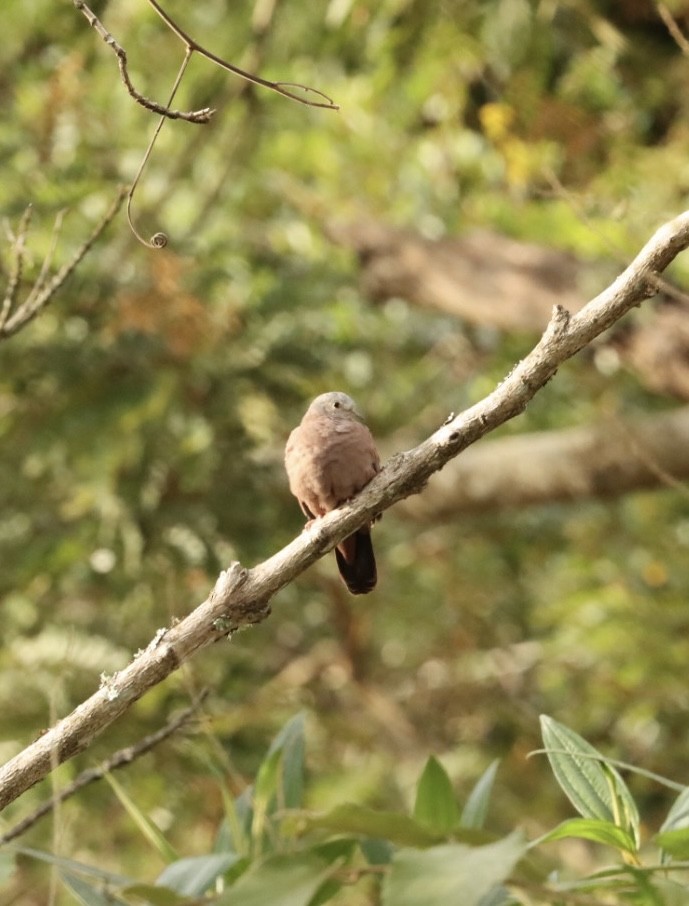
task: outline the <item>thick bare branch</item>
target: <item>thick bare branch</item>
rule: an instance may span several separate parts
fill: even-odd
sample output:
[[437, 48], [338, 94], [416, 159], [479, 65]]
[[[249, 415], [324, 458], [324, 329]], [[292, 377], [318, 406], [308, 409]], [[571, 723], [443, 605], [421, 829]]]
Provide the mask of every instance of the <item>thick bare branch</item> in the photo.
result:
[[689, 243], [689, 211], [660, 228], [627, 269], [611, 285], [573, 317], [558, 306], [539, 343], [490, 395], [463, 413], [451, 417], [425, 441], [412, 450], [396, 455], [353, 502], [318, 520], [282, 550], [249, 571], [236, 562], [220, 576], [207, 600], [176, 625], [160, 631], [148, 646], [122, 671], [104, 680], [99, 690], [0, 769], [0, 809], [48, 774], [55, 765], [84, 750], [90, 742], [144, 694], [199, 651], [242, 626], [260, 622], [269, 615], [271, 598], [335, 545], [377, 514], [424, 487], [427, 479], [474, 442], [519, 413], [556, 372], [558, 367], [654, 292], [650, 284]]
[[611, 497], [647, 488], [676, 487], [681, 479], [689, 480], [689, 406], [624, 423], [615, 417], [593, 425], [532, 433], [490, 441], [469, 449], [434, 477], [425, 492], [404, 502], [403, 512], [413, 518], [434, 523], [462, 514], [564, 501]]

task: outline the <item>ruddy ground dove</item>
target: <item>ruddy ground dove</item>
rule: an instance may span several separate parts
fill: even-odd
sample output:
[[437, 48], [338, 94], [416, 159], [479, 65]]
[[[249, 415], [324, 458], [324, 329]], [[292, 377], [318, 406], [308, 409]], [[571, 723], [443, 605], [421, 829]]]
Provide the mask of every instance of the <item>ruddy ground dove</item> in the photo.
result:
[[[354, 497], [380, 469], [380, 462], [373, 438], [353, 400], [343, 392], [327, 392], [314, 399], [299, 425], [290, 433], [285, 452], [285, 464], [291, 490], [309, 520], [322, 516]], [[376, 585], [377, 573], [369, 522], [336, 546], [335, 550], [339, 571], [351, 594], [366, 594]]]

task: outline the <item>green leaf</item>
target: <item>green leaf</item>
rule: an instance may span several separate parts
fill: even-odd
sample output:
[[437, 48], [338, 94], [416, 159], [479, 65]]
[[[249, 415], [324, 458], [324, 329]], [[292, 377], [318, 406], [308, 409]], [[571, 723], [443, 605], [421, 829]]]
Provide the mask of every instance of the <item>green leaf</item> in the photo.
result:
[[383, 885], [382, 902], [384, 906], [475, 906], [495, 887], [507, 879], [527, 848], [520, 834], [516, 833], [494, 843], [479, 847], [470, 847], [463, 844], [444, 844], [424, 850], [404, 849], [397, 852], [393, 858], [391, 870]]
[[[150, 884], [137, 883], [122, 889], [122, 894], [128, 897], [127, 902], [131, 902], [133, 897], [135, 903], [141, 902], [146, 904], [146, 906], [189, 906], [189, 898], [179, 894], [168, 888], [155, 886]], [[195, 904], [199, 900], [194, 900]]]
[[597, 819], [575, 818], [566, 821], [538, 840], [538, 844], [568, 838], [582, 838], [613, 847], [631, 853], [636, 853], [637, 847], [633, 838], [628, 831], [611, 822]]
[[116, 906], [119, 904], [126, 906], [124, 901], [114, 896], [110, 891], [106, 894], [91, 885], [79, 877], [61, 870], [60, 875], [61, 879], [66, 888], [76, 897], [77, 901], [85, 906]]
[[180, 894], [191, 896], [203, 894], [213, 884], [217, 877], [223, 874], [242, 857], [234, 853], [222, 853], [202, 856], [183, 858], [167, 866], [155, 881], [156, 885], [168, 888]]
[[258, 771], [253, 796], [253, 806], [252, 835], [255, 840], [260, 839], [264, 831], [267, 817], [276, 808], [297, 808], [301, 802], [303, 786], [304, 748], [304, 714], [298, 714], [284, 726], [273, 741]]
[[[353, 856], [358, 847], [357, 841], [352, 838], [337, 838], [318, 845], [312, 848], [312, 852], [329, 863], [337, 861], [338, 867], [350, 863]], [[331, 877], [326, 880], [308, 906], [318, 906], [329, 901], [341, 888], [342, 884], [338, 879]]]
[[390, 841], [379, 838], [366, 838], [360, 841], [360, 848], [367, 862], [371, 865], [386, 865], [390, 863], [395, 850], [394, 846]]
[[274, 806], [283, 754], [282, 749], [275, 749], [264, 758], [260, 766], [255, 783], [253, 801], [252, 837], [256, 840], [260, 840], [265, 829], [266, 820], [269, 812]]
[[301, 712], [296, 715], [282, 728], [273, 741], [269, 750], [269, 756], [274, 751], [279, 750], [283, 752], [281, 784], [279, 789], [280, 803], [280, 808], [300, 808], [302, 803], [304, 776], [305, 743], [304, 732], [305, 714]]
[[673, 804], [667, 816], [660, 829], [660, 832], [681, 829], [689, 827], [689, 787], [685, 787], [681, 792]]
[[168, 862], [178, 861], [179, 857], [174, 849], [154, 822], [145, 815], [132, 800], [121, 785], [110, 772], [103, 776], [115, 793], [120, 802], [139, 828], [143, 835], [159, 853], [164, 860]]
[[583, 817], [612, 823], [629, 830], [638, 849], [639, 843], [639, 817], [636, 805], [626, 785], [619, 774], [594, 747], [572, 730], [545, 715], [541, 715], [541, 726], [544, 745], [555, 777], [572, 804]]
[[444, 768], [436, 758], [432, 756], [427, 761], [418, 783], [413, 815], [417, 821], [438, 834], [446, 834], [459, 822], [459, 812], [455, 799], [453, 788], [448, 775]]
[[123, 887], [133, 884], [132, 879], [90, 865], [24, 846], [11, 847], [14, 852], [57, 866], [62, 872], [87, 876], [115, 887]]
[[674, 858], [679, 859], [689, 859], [689, 827], [685, 827], [672, 830], [661, 831], [653, 837], [654, 842], [660, 846], [665, 852]]
[[689, 859], [689, 787], [685, 787], [676, 799], [660, 829], [659, 833], [654, 836], [654, 842], [659, 845], [666, 854], [674, 858], [683, 859]]
[[4, 852], [0, 852], [0, 885], [4, 885], [9, 881], [16, 869], [16, 862], [14, 854], [5, 850]]
[[495, 759], [488, 767], [476, 783], [469, 796], [462, 812], [460, 821], [461, 827], [479, 829], [484, 827], [495, 778], [499, 764], [499, 759]]
[[215, 902], [217, 906], [267, 906], [308, 906], [321, 888], [338, 868], [339, 861], [331, 862], [315, 852], [307, 851], [301, 853], [283, 854], [275, 854], [253, 863], [232, 887]]
[[337, 806], [329, 812], [318, 815], [306, 815], [301, 825], [307, 830], [318, 828], [344, 834], [358, 834], [368, 837], [384, 839], [402, 846], [430, 846], [442, 839], [442, 835], [433, 833], [413, 818], [403, 813], [376, 811], [367, 807], [351, 803], [345, 803]]

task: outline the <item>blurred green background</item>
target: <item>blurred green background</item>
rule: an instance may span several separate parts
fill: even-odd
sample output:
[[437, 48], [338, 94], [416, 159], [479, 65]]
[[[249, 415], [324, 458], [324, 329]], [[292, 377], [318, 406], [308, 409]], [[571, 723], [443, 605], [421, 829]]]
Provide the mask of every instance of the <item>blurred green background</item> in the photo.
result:
[[[96, 689], [101, 675], [122, 667], [158, 630], [202, 602], [220, 570], [235, 558], [250, 567], [288, 543], [303, 523], [281, 466], [284, 441], [314, 395], [332, 388], [351, 393], [365, 412], [384, 458], [427, 437], [447, 416], [485, 396], [534, 343], [535, 335], [474, 327], [395, 297], [374, 305], [360, 288], [357, 256], [328, 239], [329, 224], [366, 218], [436, 239], [479, 227], [574, 253], [586, 262], [590, 292], [603, 288], [617, 261], [629, 260], [658, 225], [686, 207], [689, 65], [649, 0], [484, 0], [360, 0], [167, 3], [165, 7], [203, 46], [269, 79], [307, 83], [334, 97], [340, 112], [309, 108], [245, 84], [195, 55], [173, 107], [218, 107], [210, 126], [166, 122], [131, 206], [141, 233], [168, 232], [169, 247], [153, 252], [135, 241], [121, 213], [48, 310], [0, 348], [0, 585], [3, 625], [0, 659], [0, 757], [5, 761]], [[500, 756], [493, 826], [503, 832], [519, 824], [535, 835], [571, 812], [541, 759], [525, 756], [540, 744], [538, 713], [549, 713], [608, 753], [681, 781], [688, 779], [689, 500], [672, 487], [616, 499], [487, 512], [433, 525], [392, 509], [375, 529], [380, 586], [365, 599], [348, 597], [328, 556], [276, 597], [270, 620], [206, 651], [146, 697], [84, 754], [55, 773], [56, 784], [159, 726], [203, 686], [211, 686], [204, 732], [176, 737], [119, 775], [129, 794], [186, 856], [209, 850], [223, 811], [213, 770], [222, 770], [237, 793], [250, 780], [271, 736], [297, 710], [307, 710], [312, 806], [349, 799], [389, 806], [407, 802], [421, 765], [435, 751], [463, 789]], [[0, 54], [0, 210], [14, 229], [27, 203], [33, 204], [27, 287], [50, 246], [53, 219], [66, 208], [55, 259], [66, 261], [138, 166], [157, 120], [127, 97], [113, 55], [70, 2], [8, 0]], [[151, 881], [162, 867], [107, 785], [87, 789], [25, 837], [25, 842]], [[606, 374], [587, 353], [570, 362], [503, 435], [586, 424], [615, 413], [634, 416], [670, 408], [677, 402], [649, 391], [631, 370]], [[93, 1], [93, 10], [127, 51], [133, 80], [144, 95], [165, 101], [185, 50], [143, 0]], [[26, 862], [7, 902], [45, 903], [48, 870]], [[651, 824], [671, 797], [638, 778], [633, 784]], [[6, 829], [50, 793], [49, 781], [32, 790], [2, 815]], [[685, 3], [673, 4], [680, 25], [688, 24]]]

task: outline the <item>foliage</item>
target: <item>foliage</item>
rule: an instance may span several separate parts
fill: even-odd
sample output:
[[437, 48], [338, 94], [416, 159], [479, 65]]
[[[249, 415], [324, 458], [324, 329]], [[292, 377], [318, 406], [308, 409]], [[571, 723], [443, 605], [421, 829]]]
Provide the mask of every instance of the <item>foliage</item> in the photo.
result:
[[[635, 801], [614, 765], [575, 732], [545, 715], [541, 718], [544, 747], [557, 780], [582, 817], [568, 820], [528, 845], [519, 829], [503, 837], [484, 828], [492, 793], [496, 762], [489, 766], [460, 809], [447, 771], [435, 757], [429, 758], [417, 782], [413, 813], [381, 811], [346, 802], [320, 814], [304, 808], [302, 793], [304, 766], [304, 720], [299, 714], [280, 731], [259, 767], [255, 785], [227, 802], [228, 812], [217, 835], [213, 852], [179, 859], [161, 836], [167, 865], [153, 884], [121, 877], [75, 862], [17, 846], [16, 852], [57, 864], [63, 884], [86, 906], [102, 903], [145, 903], [154, 906], [191, 906], [202, 901], [219, 905], [272, 903], [276, 906], [314, 906], [330, 902], [375, 902], [385, 906], [449, 906], [455, 904], [507, 906], [521, 902], [581, 903], [580, 893], [605, 897], [605, 902], [673, 903], [686, 901], [689, 890], [689, 819], [686, 806], [689, 787], [680, 787], [680, 794], [653, 841], [660, 849], [658, 858], [643, 866], [639, 816]], [[578, 878], [560, 878], [536, 850], [550, 842], [575, 838], [617, 850], [622, 860], [604, 871]], [[146, 830], [146, 817], [139, 813], [138, 822], [146, 841], [161, 848]]]
[[[366, 412], [384, 456], [410, 445], [496, 385], [532, 340], [477, 330], [395, 299], [373, 306], [359, 286], [357, 262], [327, 239], [330, 221], [370, 217], [440, 238], [480, 225], [575, 252], [592, 262], [581, 294], [592, 294], [658, 224], [686, 204], [687, 63], [650, 3], [376, 0], [279, 3], [264, 33], [252, 26], [254, 3], [164, 3], [203, 44], [267, 77], [312, 84], [336, 98], [341, 112], [312, 110], [252, 88], [195, 59], [176, 102], [181, 107], [217, 106], [209, 127], [167, 122], [143, 177], [131, 213], [143, 234], [165, 229], [171, 244], [156, 253], [137, 244], [120, 218], [46, 312], [0, 348], [0, 547], [3, 644], [0, 654], [0, 758], [10, 757], [122, 665], [162, 627], [203, 600], [218, 571], [236, 557], [247, 565], [263, 560], [299, 531], [302, 519], [286, 487], [281, 461], [284, 440], [312, 396], [332, 387], [350, 391]], [[527, 817], [536, 837], [563, 819], [562, 804], [525, 753], [537, 745], [536, 716], [545, 711], [599, 748], [668, 776], [683, 776], [687, 718], [689, 520], [685, 495], [670, 489], [616, 500], [489, 514], [422, 529], [393, 511], [376, 528], [381, 587], [363, 603], [345, 598], [326, 559], [277, 598], [270, 621], [209, 652], [152, 694], [92, 749], [55, 773], [54, 784], [155, 728], [202, 685], [214, 689], [197, 731], [148, 754], [112, 786], [92, 787], [30, 832], [26, 847], [51, 852], [75, 890], [89, 881], [65, 860], [101, 866], [103, 874], [152, 879], [171, 853], [140, 846], [142, 826], [180, 855], [174, 887], [215, 867], [229, 883], [260, 884], [258, 862], [226, 861], [241, 830], [252, 841], [244, 778], [256, 777], [265, 838], [283, 807], [267, 795], [289, 759], [261, 760], [268, 739], [302, 707], [312, 723], [312, 781], [302, 802], [307, 811], [350, 823], [341, 835], [357, 839], [364, 816], [394, 814], [403, 831], [438, 819], [440, 838], [428, 851], [396, 838], [399, 872], [431, 870], [433, 848], [471, 845], [447, 832], [457, 820], [467, 833], [483, 823], [484, 796], [453, 809], [436, 762], [421, 768], [429, 751], [439, 752], [461, 789], [498, 757], [504, 766], [494, 845]], [[0, 49], [0, 207], [14, 229], [31, 201], [29, 283], [50, 246], [54, 215], [68, 209], [57, 244], [56, 266], [68, 259], [139, 164], [155, 120], [125, 94], [113, 56], [70, 2], [8, 0]], [[626, 374], [602, 369], [594, 351], [566, 367], [508, 432], [542, 430], [669, 406]], [[167, 98], [183, 51], [143, 0], [120, 0], [92, 6], [127, 51], [135, 84], [151, 98]], [[367, 853], [334, 846], [335, 827], [316, 826], [297, 839], [294, 887], [325, 889]], [[589, 830], [635, 852], [634, 817], [612, 770], [597, 762], [595, 796], [620, 812], [581, 814]], [[49, 871], [23, 857], [11, 890], [30, 906], [48, 901]], [[661, 827], [669, 796], [641, 778], [634, 798], [646, 825]], [[45, 783], [2, 814], [8, 827], [51, 794]], [[682, 857], [682, 803], [663, 831], [667, 852]], [[587, 758], [553, 768], [560, 783], [589, 770]], [[392, 813], [418, 778], [423, 794], [412, 811]], [[640, 891], [647, 872], [632, 864], [616, 875]], [[207, 861], [222, 813], [224, 824], [214, 864]], [[583, 849], [593, 878], [601, 851]], [[261, 851], [269, 872], [283, 851]]]

